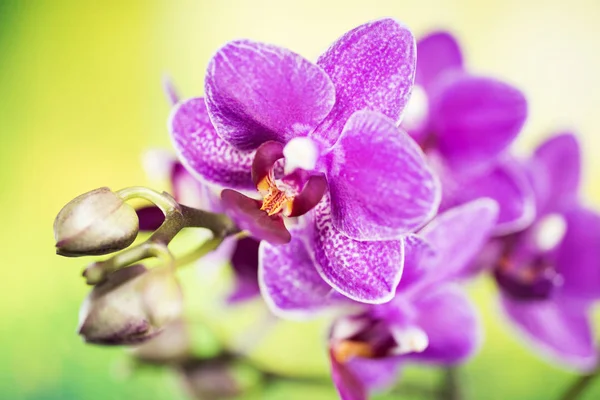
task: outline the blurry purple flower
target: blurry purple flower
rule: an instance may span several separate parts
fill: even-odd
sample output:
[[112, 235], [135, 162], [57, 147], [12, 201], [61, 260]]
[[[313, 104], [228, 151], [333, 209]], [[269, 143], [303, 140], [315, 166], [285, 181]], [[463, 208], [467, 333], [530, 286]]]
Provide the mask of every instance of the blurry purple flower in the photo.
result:
[[[294, 52], [271, 45], [244, 40], [231, 42], [219, 50], [209, 63], [205, 83], [206, 99], [196, 98], [182, 102], [173, 111], [170, 122], [174, 145], [184, 165], [204, 181], [231, 189], [223, 191], [222, 199], [227, 211], [242, 229], [250, 231], [255, 237], [277, 244], [287, 243], [292, 239], [283, 222], [282, 216], [301, 216], [316, 206], [328, 188], [331, 199], [331, 218], [334, 229], [355, 240], [387, 240], [394, 239], [421, 226], [433, 216], [439, 201], [438, 185], [417, 145], [395, 126], [408, 99], [413, 83], [415, 64], [415, 43], [410, 31], [394, 20], [384, 19], [363, 25], [345, 34], [314, 64]], [[257, 188], [263, 200], [255, 200], [240, 193]]]
[[527, 115], [527, 104], [524, 95], [517, 89], [506, 83], [492, 78], [473, 75], [465, 70], [462, 53], [455, 38], [447, 32], [435, 32], [419, 40], [417, 44], [418, 61], [414, 89], [402, 125], [421, 145], [431, 159], [435, 169], [440, 175], [443, 190], [441, 210], [481, 197], [491, 197], [500, 204], [500, 214], [495, 232], [500, 235], [524, 229], [531, 221], [534, 213], [532, 193], [525, 177], [520, 169], [515, 167], [515, 162], [507, 153], [507, 149], [522, 128]]
[[597, 364], [597, 353], [595, 348], [588, 314], [591, 303], [600, 298], [600, 215], [581, 205], [577, 195], [580, 178], [580, 151], [575, 136], [567, 133], [555, 136], [538, 147], [530, 161], [526, 165], [535, 194], [537, 214], [534, 222], [527, 230], [501, 238], [491, 243], [487, 256], [494, 264], [494, 275], [501, 290], [503, 306], [509, 317], [531, 341], [532, 345], [559, 362], [581, 370], [589, 370]]
[[[393, 381], [401, 364], [410, 361], [450, 364], [461, 361], [473, 353], [479, 345], [479, 331], [477, 318], [468, 300], [452, 282], [459, 277], [487, 240], [496, 222], [499, 207], [491, 199], [479, 199], [447, 211], [436, 218], [417, 235], [409, 235], [400, 242], [404, 258], [403, 278], [393, 299], [385, 304], [367, 306], [355, 303], [343, 296], [321, 278], [320, 271], [311, 260], [316, 258], [320, 247], [307, 245], [294, 234], [291, 244], [277, 246], [262, 242], [260, 273], [262, 293], [273, 310], [281, 316], [295, 318], [321, 310], [328, 306], [344, 307], [348, 310], [357, 309], [348, 317], [338, 318], [332, 329], [330, 343], [333, 379], [343, 399], [363, 399], [368, 391], [383, 387]], [[352, 268], [362, 268], [354, 262]]]

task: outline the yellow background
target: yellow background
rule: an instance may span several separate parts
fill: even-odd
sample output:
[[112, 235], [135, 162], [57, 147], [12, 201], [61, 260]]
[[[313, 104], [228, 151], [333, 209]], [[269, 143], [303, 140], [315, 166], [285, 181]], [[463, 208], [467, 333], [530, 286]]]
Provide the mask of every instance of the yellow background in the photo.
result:
[[[166, 125], [169, 108], [161, 89], [161, 75], [170, 74], [184, 97], [203, 94], [204, 69], [212, 53], [229, 39], [249, 38], [285, 46], [312, 60], [342, 33], [371, 19], [390, 15], [408, 24], [418, 36], [438, 27], [452, 29], [462, 42], [468, 64], [474, 71], [503, 78], [525, 90], [530, 103], [530, 118], [516, 147], [525, 153], [545, 135], [561, 129], [575, 129], [583, 144], [585, 160], [584, 194], [592, 206], [600, 207], [600, 134], [600, 34], [598, 1], [399, 1], [272, 1], [44, 1], [0, 2], [0, 199], [3, 262], [0, 268], [0, 399], [170, 399], [182, 396], [174, 377], [159, 371], [142, 372], [127, 380], [118, 372], [124, 358], [120, 350], [84, 346], [75, 333], [78, 306], [88, 289], [78, 274], [87, 260], [68, 260], [54, 256], [52, 220], [63, 204], [78, 194], [100, 186], [121, 187], [147, 183], [140, 164], [140, 153], [149, 147], [169, 146]], [[538, 360], [512, 333], [495, 307], [492, 285], [480, 281], [473, 290], [485, 319], [487, 334], [482, 353], [462, 370], [470, 399], [553, 399], [573, 376]], [[297, 335], [300, 325], [294, 324], [270, 340], [273, 350], [263, 343], [259, 357], [274, 366], [301, 373], [327, 371], [321, 352], [320, 334]], [[278, 389], [258, 398], [308, 398], [299, 386]], [[434, 384], [435, 372], [409, 371], [407, 377]], [[309, 398], [334, 398], [332, 390], [313, 390]], [[600, 382], [583, 399], [600, 398]], [[301, 338], [310, 338], [311, 343], [300, 343]]]

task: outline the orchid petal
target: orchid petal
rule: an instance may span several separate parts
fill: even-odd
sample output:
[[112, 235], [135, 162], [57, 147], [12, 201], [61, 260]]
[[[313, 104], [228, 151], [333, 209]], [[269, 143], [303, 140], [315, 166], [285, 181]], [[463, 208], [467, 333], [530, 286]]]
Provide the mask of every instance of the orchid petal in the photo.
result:
[[366, 242], [353, 240], [337, 230], [334, 226], [330, 210], [329, 200], [326, 196], [323, 200], [315, 209], [314, 227], [315, 231], [312, 240], [312, 244], [317, 270], [324, 280], [342, 294], [356, 301], [360, 302], [377, 304], [386, 302], [392, 299], [402, 274], [404, 254], [404, 243], [402, 239], [389, 241]]
[[534, 347], [550, 357], [579, 370], [588, 371], [596, 366], [597, 356], [590, 324], [585, 307], [573, 306], [570, 302], [562, 301], [556, 301], [520, 302], [503, 295], [502, 302], [503, 308], [522, 333], [524, 333]]
[[401, 360], [397, 357], [390, 357], [375, 359], [370, 359], [355, 357], [347, 362], [347, 367], [362, 383], [369, 391], [377, 391], [386, 389], [393, 385], [398, 378], [400, 372]]
[[226, 189], [221, 192], [222, 203], [228, 216], [234, 220], [240, 229], [249, 231], [252, 236], [260, 240], [265, 240], [273, 244], [283, 244], [288, 243], [291, 239], [290, 234], [286, 228], [281, 216], [277, 215], [270, 216], [265, 212], [260, 209], [260, 202], [233, 190]]
[[496, 202], [487, 198], [481, 198], [451, 209], [439, 215], [419, 233], [432, 247], [436, 252], [423, 260], [428, 271], [428, 282], [434, 281], [439, 282], [449, 279], [455, 279], [462, 274], [487, 241], [495, 225], [498, 213], [498, 206]]
[[463, 68], [463, 56], [456, 38], [448, 32], [440, 31], [429, 34], [417, 41], [417, 52], [418, 56], [415, 83], [423, 86], [427, 89], [444, 73], [453, 70], [459, 70]]
[[568, 228], [557, 252], [556, 267], [557, 271], [563, 278], [562, 290], [565, 295], [587, 299], [600, 299], [600, 214], [582, 207], [576, 207], [563, 214]]
[[331, 373], [333, 382], [339, 394], [341, 400], [368, 400], [367, 391], [364, 385], [356, 374], [349, 368], [347, 364], [338, 361], [330, 350]]
[[335, 103], [335, 89], [330, 79], [322, 69], [299, 55], [288, 50], [272, 45], [245, 40], [239, 40], [228, 43], [217, 52], [209, 63], [205, 82], [206, 100], [210, 116], [220, 137], [239, 150], [251, 150], [270, 140], [285, 142], [296, 136], [304, 136], [314, 129], [329, 113]]
[[505, 235], [522, 230], [531, 224], [535, 216], [535, 196], [525, 170], [520, 166], [518, 162], [510, 157], [506, 156], [501, 158], [484, 173], [473, 176], [456, 176], [447, 180], [442, 179], [445, 194], [444, 203], [449, 204], [462, 204], [477, 198], [486, 197], [496, 200], [499, 206], [499, 213], [497, 223], [494, 231], [494, 235]]
[[388, 240], [412, 231], [426, 223], [435, 214], [440, 198], [440, 191], [438, 181], [429, 167], [422, 152], [413, 140], [394, 125], [393, 121], [377, 113], [369, 111], [361, 111], [354, 114], [348, 121], [340, 139], [328, 157], [328, 178], [331, 196], [334, 226], [342, 233], [356, 240]]
[[259, 241], [251, 237], [247, 237], [238, 240], [235, 246], [231, 259], [231, 264], [233, 269], [235, 280], [235, 288], [228, 298], [229, 303], [240, 302], [254, 297], [259, 294], [258, 274], [259, 262]]
[[466, 171], [486, 165], [507, 148], [522, 128], [527, 115], [527, 102], [521, 91], [503, 82], [491, 78], [470, 76], [465, 74], [457, 74], [451, 79], [445, 79], [445, 85], [438, 87], [431, 97], [431, 113], [432, 129], [437, 135], [439, 149], [454, 168]]
[[302, 239], [302, 232], [298, 230], [293, 230], [291, 243], [275, 246], [265, 242], [261, 243], [259, 253], [259, 279], [261, 291], [266, 302], [273, 313], [284, 318], [297, 319], [307, 317], [331, 303], [330, 294], [335, 291], [321, 277], [317, 271], [308, 249]]
[[531, 170], [531, 180], [537, 196], [539, 213], [558, 211], [576, 200], [581, 178], [581, 151], [576, 137], [568, 132], [552, 137], [537, 148], [531, 160], [530, 166]]
[[217, 135], [209, 118], [205, 103], [203, 98], [192, 98], [181, 103], [173, 109], [169, 123], [172, 141], [179, 158], [190, 172], [203, 181], [225, 187], [246, 190], [254, 188], [251, 177], [251, 167], [254, 153], [241, 151], [234, 148]]
[[331, 112], [313, 135], [329, 145], [335, 143], [346, 122], [354, 112], [365, 109], [382, 113], [397, 122], [410, 96], [414, 78], [416, 58], [416, 46], [411, 31], [400, 23], [392, 19], [382, 19], [359, 26], [348, 32], [340, 38], [316, 61], [331, 78], [336, 90], [336, 102]]
[[318, 204], [325, 194], [327, 190], [327, 179], [322, 175], [312, 175], [307, 181], [301, 193], [294, 197], [291, 210], [288, 216], [293, 217], [304, 215]]
[[138, 217], [139, 223], [139, 230], [143, 232], [151, 232], [156, 230], [161, 226], [165, 219], [165, 215], [159, 207], [153, 205], [151, 206], [147, 206], [136, 209], [136, 213]]
[[481, 344], [480, 326], [478, 316], [471, 302], [457, 286], [450, 285], [436, 287], [423, 293], [415, 300], [414, 305], [418, 314], [415, 324], [426, 333], [428, 340], [428, 347], [421, 353], [409, 353], [406, 358], [435, 363], [451, 364], [463, 361], [470, 356], [474, 354]]

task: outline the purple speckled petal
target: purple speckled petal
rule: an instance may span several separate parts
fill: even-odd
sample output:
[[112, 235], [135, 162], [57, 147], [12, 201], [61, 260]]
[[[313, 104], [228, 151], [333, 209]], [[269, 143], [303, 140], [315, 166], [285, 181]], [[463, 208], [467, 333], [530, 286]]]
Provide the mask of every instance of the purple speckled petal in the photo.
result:
[[401, 360], [396, 357], [391, 357], [375, 359], [370, 359], [355, 357], [347, 362], [347, 368], [351, 370], [355, 376], [357, 376], [366, 388], [370, 391], [377, 391], [386, 389], [393, 385], [397, 380], [400, 372]]
[[337, 40], [318, 60], [317, 64], [322, 67], [332, 80], [336, 90], [336, 103], [331, 112], [313, 135], [331, 146], [336, 141], [348, 119], [354, 112], [364, 109], [380, 112], [397, 122], [409, 98], [414, 79], [416, 58], [416, 45], [411, 32], [403, 25], [392, 19], [381, 19], [360, 26], [350, 31]]
[[397, 128], [392, 120], [378, 113], [370, 111], [359, 111], [348, 120], [341, 137], [327, 157], [328, 165], [328, 179], [331, 197], [334, 226], [344, 234], [356, 240], [388, 240], [412, 231], [421, 226], [434, 216], [439, 204], [441, 191], [438, 182], [418, 145], [405, 133]]
[[444, 79], [444, 85], [436, 85], [436, 92], [432, 93], [430, 105], [432, 128], [437, 136], [439, 149], [448, 161], [455, 169], [470, 170], [492, 162], [501, 152], [507, 148], [522, 128], [527, 115], [527, 102], [521, 91], [503, 82], [491, 78], [470, 76], [465, 74], [454, 74], [452, 79]]
[[283, 244], [288, 243], [291, 239], [290, 234], [286, 228], [282, 218], [278, 215], [269, 216], [266, 212], [260, 210], [261, 202], [253, 199], [233, 190], [226, 189], [221, 192], [222, 203], [228, 216], [234, 220], [240, 229], [249, 231], [252, 236], [259, 240], [265, 240], [273, 244]]
[[427, 334], [429, 344], [422, 353], [410, 353], [406, 358], [434, 363], [451, 364], [459, 362], [474, 354], [479, 347], [481, 340], [479, 320], [475, 309], [463, 292], [456, 286], [452, 285], [436, 286], [416, 297], [414, 304], [418, 314], [415, 324]]
[[228, 298], [229, 303], [240, 302], [254, 297], [260, 293], [258, 281], [259, 255], [259, 241], [251, 237], [247, 237], [237, 241], [235, 248], [231, 257], [231, 264], [234, 272], [235, 282], [235, 288]]
[[558, 363], [568, 365], [579, 370], [589, 371], [596, 365], [597, 359], [593, 335], [585, 306], [575, 306], [569, 302], [559, 299], [555, 301], [523, 302], [515, 301], [504, 295], [502, 302], [505, 311], [534, 348]]
[[425, 267], [428, 271], [427, 282], [437, 282], [458, 277], [480, 251], [488, 239], [491, 232], [495, 225], [498, 213], [498, 206], [496, 202], [487, 198], [481, 198], [451, 209], [439, 215], [419, 233], [432, 247], [436, 251], [431, 256], [424, 258]]
[[349, 368], [347, 364], [341, 363], [337, 361], [331, 350], [329, 356], [330, 358], [332, 379], [341, 400], [366, 400], [368, 399], [366, 387], [358, 376]]
[[392, 299], [401, 277], [403, 268], [404, 250], [404, 244], [403, 239], [397, 240], [370, 242], [353, 240], [337, 230], [334, 226], [330, 209], [329, 200], [326, 195], [321, 202], [315, 209], [314, 225], [315, 229], [312, 245], [317, 269], [325, 281], [342, 294], [356, 301], [375, 304], [384, 303]]
[[322, 69], [299, 55], [288, 50], [272, 45], [243, 40], [229, 42], [215, 54], [209, 64], [205, 81], [206, 102], [212, 120], [219, 135], [226, 141], [240, 150], [256, 149], [262, 143], [271, 140], [286, 142], [293, 137], [308, 134], [327, 116], [335, 102], [335, 89], [330, 79]]
[[550, 138], [537, 148], [530, 162], [531, 176], [531, 181], [536, 193], [538, 204], [538, 210], [540, 214], [559, 210], [576, 200], [581, 177], [581, 151], [576, 137], [568, 132]]
[[587, 299], [600, 299], [600, 217], [598, 213], [582, 207], [576, 207], [563, 214], [567, 224], [567, 229], [557, 253], [556, 266], [557, 272], [562, 275], [564, 281], [562, 288], [565, 295]]
[[174, 108], [169, 123], [172, 141], [180, 159], [189, 171], [204, 181], [225, 187], [243, 190], [254, 189], [251, 177], [251, 167], [254, 156], [252, 152], [239, 151], [231, 146], [217, 135], [209, 118], [205, 103], [203, 98], [193, 98], [183, 102]]
[[483, 197], [488, 197], [497, 201], [500, 210], [496, 226], [494, 230], [494, 235], [504, 235], [519, 231], [530, 225], [535, 216], [535, 196], [525, 170], [517, 161], [508, 156], [503, 156], [484, 173], [473, 176], [461, 176], [457, 173], [450, 180], [442, 179], [444, 197], [442, 209], [454, 204], [462, 204], [471, 200]]
[[415, 83], [424, 86], [427, 90], [443, 73], [454, 70], [459, 70], [463, 68], [463, 57], [458, 43], [454, 37], [449, 32], [440, 31], [429, 34], [417, 41], [417, 52], [418, 56]]
[[308, 317], [314, 312], [332, 303], [331, 293], [335, 291], [321, 277], [317, 271], [308, 249], [303, 240], [304, 232], [297, 229], [292, 231], [292, 239], [290, 243], [284, 245], [274, 246], [262, 241], [260, 246], [259, 265], [259, 279], [262, 294], [269, 308], [278, 316], [294, 319]]

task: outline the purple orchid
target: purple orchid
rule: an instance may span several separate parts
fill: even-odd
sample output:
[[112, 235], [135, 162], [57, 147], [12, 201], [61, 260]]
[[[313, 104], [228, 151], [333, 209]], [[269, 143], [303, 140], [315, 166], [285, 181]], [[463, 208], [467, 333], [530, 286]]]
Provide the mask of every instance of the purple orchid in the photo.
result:
[[491, 197], [500, 204], [500, 215], [495, 233], [505, 234], [523, 229], [531, 222], [534, 212], [533, 194], [527, 180], [506, 150], [522, 128], [527, 115], [527, 105], [525, 97], [519, 90], [508, 84], [492, 78], [474, 75], [466, 71], [461, 50], [455, 38], [447, 32], [434, 32], [417, 42], [418, 58], [414, 90], [402, 126], [419, 142], [430, 158], [440, 176], [442, 184], [442, 197], [441, 210], [481, 197]]
[[[214, 212], [223, 212], [223, 207], [220, 199], [212, 188], [192, 176], [171, 152], [160, 150], [150, 150], [144, 156], [143, 164], [150, 179], [166, 181], [170, 184], [170, 192], [178, 203]], [[234, 273], [235, 287], [227, 300], [231, 303], [236, 303], [250, 299], [259, 295], [258, 278], [258, 251], [259, 241], [251, 237], [242, 238], [240, 239], [232, 237], [227, 239], [218, 249], [202, 258], [199, 262], [220, 264], [230, 262]], [[136, 210], [139, 219], [140, 231], [154, 231], [164, 222], [164, 214], [157, 206], [148, 206]]]
[[535, 192], [537, 214], [534, 223], [524, 231], [503, 237], [491, 242], [487, 254], [487, 265], [493, 267], [493, 272], [501, 292], [502, 305], [508, 316], [526, 336], [535, 348], [566, 365], [585, 371], [595, 367], [598, 361], [588, 314], [592, 302], [600, 298], [600, 215], [582, 205], [577, 195], [580, 178], [580, 151], [575, 135], [567, 133], [553, 137], [539, 146], [525, 167]]
[[262, 294], [273, 312], [285, 318], [302, 318], [331, 306], [340, 307], [350, 312], [350, 316], [339, 318], [331, 330], [330, 347], [333, 379], [342, 398], [356, 400], [366, 398], [366, 392], [385, 386], [393, 381], [400, 366], [406, 361], [418, 361], [446, 364], [459, 362], [473, 353], [478, 346], [479, 330], [477, 318], [469, 302], [452, 281], [458, 278], [486, 242], [496, 223], [499, 208], [492, 199], [478, 199], [442, 213], [416, 235], [409, 235], [403, 239], [401, 247], [404, 267], [403, 278], [390, 303], [368, 306], [353, 302], [323, 280], [319, 268], [313, 260], [317, 259], [321, 246], [305, 239], [322, 223], [316, 222], [302, 228], [304, 235], [294, 233], [289, 244], [277, 247], [262, 241], [260, 248], [260, 281]]
[[[434, 216], [439, 202], [438, 183], [418, 146], [396, 126], [412, 89], [415, 67], [415, 42], [409, 30], [393, 19], [383, 19], [360, 26], [342, 36], [314, 64], [293, 52], [276, 46], [245, 40], [230, 42], [217, 51], [209, 63], [205, 83], [206, 98], [195, 98], [179, 103], [172, 112], [170, 128], [174, 145], [183, 163], [189, 171], [204, 182], [226, 188], [222, 193], [222, 200], [229, 215], [244, 229], [257, 238], [280, 244], [289, 242], [291, 238], [282, 218], [303, 215], [316, 206], [328, 190], [330, 201], [332, 229], [354, 240], [393, 240], [420, 227]], [[256, 200], [238, 192], [258, 189], [263, 200]]]

